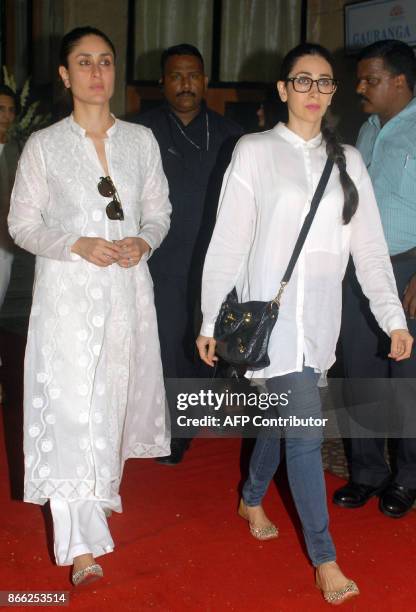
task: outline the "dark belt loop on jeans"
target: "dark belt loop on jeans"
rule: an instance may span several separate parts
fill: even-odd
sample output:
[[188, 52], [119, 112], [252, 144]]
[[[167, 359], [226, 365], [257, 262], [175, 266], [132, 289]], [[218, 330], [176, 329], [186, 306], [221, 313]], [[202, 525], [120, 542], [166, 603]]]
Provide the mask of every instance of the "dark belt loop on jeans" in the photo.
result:
[[413, 248], [408, 250], [404, 252], [393, 255], [390, 258], [393, 263], [399, 261], [405, 260], [413, 258], [416, 258], [416, 247]]

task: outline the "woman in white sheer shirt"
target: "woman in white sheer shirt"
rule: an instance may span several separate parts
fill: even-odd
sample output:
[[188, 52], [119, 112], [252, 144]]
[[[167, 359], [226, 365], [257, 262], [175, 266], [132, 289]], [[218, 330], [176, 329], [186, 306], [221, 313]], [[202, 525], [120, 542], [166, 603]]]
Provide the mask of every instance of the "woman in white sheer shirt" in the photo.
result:
[[[321, 417], [321, 407], [317, 384], [320, 372], [325, 372], [334, 362], [341, 312], [341, 285], [350, 252], [354, 258], [357, 274], [380, 326], [391, 336], [391, 359], [409, 358], [412, 342], [398, 296], [371, 183], [360, 155], [353, 147], [340, 145], [331, 129], [322, 121], [336, 89], [331, 55], [319, 45], [305, 44], [294, 48], [283, 61], [278, 89], [281, 99], [287, 103], [289, 120], [286, 125], [279, 123], [273, 130], [243, 137], [239, 142], [224, 180], [217, 221], [204, 266], [202, 293], [203, 324], [197, 343], [201, 358], [212, 367], [215, 360], [214, 324], [221, 305], [229, 291], [236, 286], [240, 301], [274, 299], [328, 156], [335, 161], [331, 176], [290, 282], [284, 291], [278, 319], [269, 344], [270, 366], [254, 375], [267, 379], [268, 390], [279, 393], [291, 390], [288, 407], [278, 411], [282, 416]], [[345, 577], [336, 563], [335, 548], [328, 529], [328, 514], [321, 456], [322, 430], [310, 427], [301, 434], [288, 426], [284, 431], [289, 482], [301, 523], [309, 556], [316, 570], [316, 582], [328, 603], [339, 604], [359, 593], [357, 585]], [[278, 531], [265, 514], [261, 503], [280, 461], [280, 431], [269, 437], [258, 437], [250, 462], [249, 476], [243, 488], [239, 514], [248, 521], [252, 535], [261, 540], [276, 538]]]
[[54, 524], [54, 546], [57, 565], [73, 565], [72, 581], [76, 584], [100, 577], [103, 571], [94, 558], [112, 551], [114, 545], [106, 521], [112, 510], [122, 512], [119, 488], [124, 462], [129, 457], [166, 456], [170, 451], [169, 434], [165, 425], [165, 396], [151, 278], [146, 261], [151, 251], [158, 247], [169, 229], [170, 204], [158, 146], [150, 130], [118, 120], [110, 113], [109, 102], [115, 86], [115, 49], [107, 36], [95, 28], [85, 27], [70, 31], [62, 40], [59, 72], [65, 87], [72, 93], [73, 115], [32, 135], [23, 151], [12, 196], [9, 227], [17, 245], [37, 255], [35, 282], [25, 361], [24, 413], [25, 501], [42, 504], [49, 500]]

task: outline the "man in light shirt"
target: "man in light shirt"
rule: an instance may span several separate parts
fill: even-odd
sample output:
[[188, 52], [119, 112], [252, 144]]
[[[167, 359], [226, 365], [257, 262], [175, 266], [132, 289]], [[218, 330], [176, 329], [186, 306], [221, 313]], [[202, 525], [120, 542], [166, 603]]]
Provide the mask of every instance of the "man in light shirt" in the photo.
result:
[[[386, 40], [374, 43], [360, 52], [357, 71], [358, 79], [357, 92], [361, 98], [363, 111], [371, 115], [360, 130], [357, 145], [367, 166], [373, 185], [392, 262], [399, 295], [403, 301], [410, 333], [416, 336], [416, 99], [413, 94], [416, 80], [416, 60], [412, 48], [399, 40]], [[416, 499], [416, 441], [414, 427], [406, 430], [409, 437], [397, 439], [395, 466], [391, 470], [385, 459], [385, 437], [352, 438], [350, 450], [350, 481], [334, 493], [333, 502], [341, 507], [354, 508], [362, 506], [373, 496], [380, 496], [379, 508], [388, 517], [399, 518], [408, 513]], [[397, 384], [396, 402], [392, 409], [400, 418], [409, 413], [413, 401], [411, 395], [416, 375], [416, 356], [414, 352], [410, 359], [399, 362], [387, 359], [389, 338], [379, 328], [358, 283], [354, 271], [350, 269], [349, 280], [346, 286], [341, 337], [346, 377], [352, 379], [408, 379]], [[373, 431], [377, 431], [383, 411], [380, 390], [382, 382], [378, 382], [366, 390], [378, 388], [378, 398], [375, 395]], [[371, 400], [371, 390], [368, 397], [354, 396], [355, 403]]]

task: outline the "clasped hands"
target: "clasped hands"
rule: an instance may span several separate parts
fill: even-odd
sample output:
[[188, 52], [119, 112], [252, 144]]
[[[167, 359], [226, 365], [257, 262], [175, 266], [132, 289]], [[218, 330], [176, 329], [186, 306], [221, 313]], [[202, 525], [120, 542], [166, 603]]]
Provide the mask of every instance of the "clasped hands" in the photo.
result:
[[144, 254], [150, 251], [150, 247], [146, 241], [139, 237], [130, 237], [119, 240], [109, 241], [102, 238], [81, 237], [72, 246], [71, 251], [89, 262], [101, 267], [106, 267], [115, 263], [122, 267], [127, 268], [137, 265], [140, 261]]

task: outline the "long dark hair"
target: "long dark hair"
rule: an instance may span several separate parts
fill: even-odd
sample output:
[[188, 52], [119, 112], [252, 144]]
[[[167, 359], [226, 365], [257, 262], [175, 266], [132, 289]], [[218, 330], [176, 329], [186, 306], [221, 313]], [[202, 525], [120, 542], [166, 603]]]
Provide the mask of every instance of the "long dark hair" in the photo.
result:
[[[344, 195], [343, 219], [344, 224], [348, 224], [355, 213], [357, 209], [359, 197], [358, 192], [354, 183], [346, 170], [346, 161], [344, 149], [341, 144], [337, 133], [334, 127], [324, 118], [322, 122], [321, 131], [326, 144], [326, 151], [328, 156], [338, 167], [340, 176], [340, 180]], [[328, 62], [332, 69], [334, 68], [334, 61], [330, 52], [324, 47], [320, 45], [312, 43], [303, 43], [292, 49], [284, 58], [281, 67], [279, 80], [286, 82], [297, 60], [302, 57], [308, 55], [313, 55], [320, 56]]]
[[77, 27], [65, 34], [61, 42], [59, 57], [59, 64], [68, 69], [68, 57], [74, 48], [83, 37], [93, 35], [102, 38], [109, 46], [113, 54], [115, 61], [116, 57], [116, 53], [114, 45], [108, 36], [103, 32], [95, 27], [87, 26], [80, 27]]

